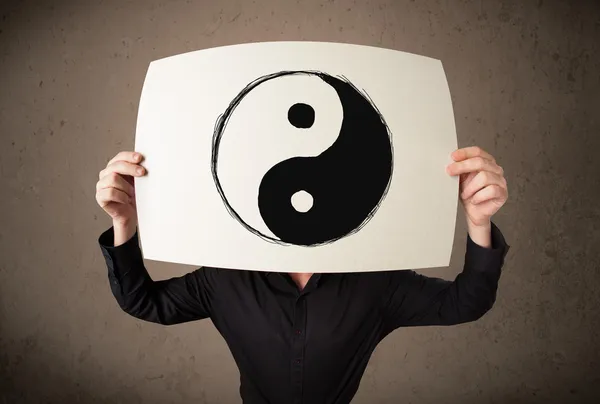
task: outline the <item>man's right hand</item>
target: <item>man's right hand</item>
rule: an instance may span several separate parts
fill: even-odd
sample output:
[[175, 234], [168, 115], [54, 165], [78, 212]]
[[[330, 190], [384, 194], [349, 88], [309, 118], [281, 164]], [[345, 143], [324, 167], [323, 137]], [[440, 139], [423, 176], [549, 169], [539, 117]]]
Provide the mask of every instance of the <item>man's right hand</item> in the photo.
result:
[[137, 215], [135, 199], [134, 177], [139, 177], [146, 174], [146, 170], [139, 164], [142, 160], [141, 154], [136, 152], [124, 151], [116, 155], [99, 174], [99, 180], [96, 186], [96, 200], [100, 207], [112, 218], [115, 235], [115, 246], [123, 243], [133, 236], [135, 232], [137, 224]]

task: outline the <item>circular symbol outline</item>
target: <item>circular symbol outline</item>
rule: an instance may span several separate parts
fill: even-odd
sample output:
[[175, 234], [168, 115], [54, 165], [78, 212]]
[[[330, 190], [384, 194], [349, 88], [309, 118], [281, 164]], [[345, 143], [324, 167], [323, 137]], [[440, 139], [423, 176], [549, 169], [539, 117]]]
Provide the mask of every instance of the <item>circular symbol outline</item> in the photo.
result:
[[[392, 134], [382, 114], [365, 90], [358, 89], [352, 82], [342, 75], [333, 76], [324, 72], [313, 70], [293, 70], [291, 71], [282, 71], [262, 76], [254, 80], [244, 87], [234, 98], [223, 113], [217, 117], [213, 134], [211, 153], [211, 173], [218, 192], [228, 213], [249, 232], [268, 242], [280, 245], [288, 246], [311, 247], [326, 245], [357, 233], [371, 220], [385, 199], [390, 188], [394, 172], [394, 147], [392, 139]], [[235, 210], [228, 201], [219, 179], [217, 171], [219, 147], [221, 139], [232, 113], [246, 95], [257, 86], [267, 81], [277, 78], [292, 75], [298, 75], [317, 76], [323, 80], [327, 77], [340, 80], [352, 87], [374, 110], [378, 115], [387, 133], [390, 147], [391, 159], [389, 178], [378, 202], [361, 223], [350, 231], [339, 236], [322, 242], [308, 245], [299, 245], [266, 235], [247, 223]]]

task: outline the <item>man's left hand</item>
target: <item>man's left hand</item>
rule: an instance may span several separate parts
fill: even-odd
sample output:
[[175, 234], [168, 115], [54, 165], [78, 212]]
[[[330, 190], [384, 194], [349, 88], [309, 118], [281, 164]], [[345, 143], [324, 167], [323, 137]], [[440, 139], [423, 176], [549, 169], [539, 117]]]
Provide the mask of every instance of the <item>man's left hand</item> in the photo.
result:
[[446, 169], [448, 174], [453, 176], [460, 175], [459, 184], [460, 199], [463, 205], [469, 228], [484, 227], [490, 226], [492, 217], [504, 204], [508, 197], [507, 182], [504, 176], [504, 170], [489, 153], [476, 146], [455, 150], [451, 156], [454, 162], [448, 165]]

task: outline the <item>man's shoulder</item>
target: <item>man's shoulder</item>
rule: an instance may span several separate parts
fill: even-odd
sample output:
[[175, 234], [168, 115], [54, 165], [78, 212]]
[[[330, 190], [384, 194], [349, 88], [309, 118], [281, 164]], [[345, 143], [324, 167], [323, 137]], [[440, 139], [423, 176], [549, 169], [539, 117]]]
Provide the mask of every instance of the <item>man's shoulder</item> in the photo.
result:
[[257, 271], [234, 269], [224, 268], [220, 267], [202, 266], [197, 269], [197, 271], [201, 271], [205, 273], [205, 276], [213, 278], [233, 280], [236, 279], [247, 279], [252, 277], [261, 276], [265, 273], [261, 271]]
[[326, 278], [335, 279], [336, 282], [342, 282], [348, 285], [353, 285], [362, 288], [373, 288], [378, 285], [381, 286], [388, 284], [390, 282], [392, 274], [398, 271], [362, 271], [360, 272], [332, 273], [324, 274]]
[[387, 289], [387, 288], [412, 277], [415, 273], [415, 271], [411, 269], [402, 269], [398, 270], [389, 270], [367, 271], [351, 273], [337, 274], [335, 276], [340, 276], [339, 280], [344, 279], [361, 287], [367, 287], [375, 289]]

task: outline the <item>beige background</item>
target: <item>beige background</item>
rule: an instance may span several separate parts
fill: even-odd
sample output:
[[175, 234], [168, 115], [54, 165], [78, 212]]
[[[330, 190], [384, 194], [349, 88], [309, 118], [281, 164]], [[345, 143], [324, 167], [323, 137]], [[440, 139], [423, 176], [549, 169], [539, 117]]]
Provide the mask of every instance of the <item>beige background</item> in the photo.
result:
[[[116, 1], [0, 2], [0, 169], [2, 196], [0, 200], [0, 403], [238, 403], [238, 373], [226, 346], [209, 321], [166, 327], [137, 321], [121, 312], [110, 293], [103, 260], [95, 240], [110, 223], [93, 201], [97, 173], [115, 152], [133, 147], [137, 105], [146, 67], [151, 60], [191, 50], [246, 41], [281, 40], [328, 40], [383, 46], [439, 58], [444, 62], [453, 97], [460, 146], [477, 144], [493, 153], [506, 170], [511, 198], [495, 219], [511, 245], [495, 308], [478, 322], [450, 328], [433, 327], [398, 330], [377, 348], [354, 403], [591, 403], [600, 398], [599, 286], [600, 206], [600, 73], [600, 4], [596, 1], [273, 1]], [[465, 240], [464, 220], [461, 214], [451, 267], [431, 270], [431, 274], [451, 278], [461, 270]], [[152, 263], [149, 268], [156, 279], [184, 273], [193, 268]]]

